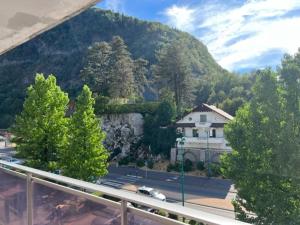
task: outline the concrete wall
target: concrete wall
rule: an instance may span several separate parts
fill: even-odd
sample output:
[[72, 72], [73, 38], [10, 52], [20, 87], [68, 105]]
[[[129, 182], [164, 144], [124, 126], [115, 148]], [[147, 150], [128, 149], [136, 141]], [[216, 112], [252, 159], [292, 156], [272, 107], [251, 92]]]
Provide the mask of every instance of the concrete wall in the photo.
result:
[[129, 113], [125, 114], [111, 114], [103, 115], [101, 118], [102, 122], [102, 126], [110, 125], [117, 126], [127, 124], [133, 129], [134, 133], [134, 135], [139, 136], [143, 134], [143, 128], [144, 120], [142, 114], [138, 113]]
[[[184, 150], [185, 154], [185, 159], [189, 159], [193, 162], [198, 163], [196, 162], [202, 161], [207, 162], [209, 158], [210, 160], [210, 162], [218, 162], [220, 161], [220, 157], [222, 154], [226, 154], [230, 152], [228, 151], [221, 151], [210, 149], [209, 152], [204, 149], [186, 149]], [[180, 160], [180, 157], [177, 152], [176, 148], [172, 148], [170, 154], [170, 159], [171, 163], [175, 163], [175, 162]]]

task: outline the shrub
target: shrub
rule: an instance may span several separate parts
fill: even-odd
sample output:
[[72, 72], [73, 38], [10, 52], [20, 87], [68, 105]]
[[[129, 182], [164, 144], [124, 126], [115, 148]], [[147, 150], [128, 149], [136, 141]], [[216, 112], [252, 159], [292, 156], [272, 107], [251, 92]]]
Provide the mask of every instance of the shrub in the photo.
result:
[[178, 220], [178, 215], [169, 213], [168, 217], [171, 219]]
[[217, 176], [221, 175], [221, 169], [220, 164], [216, 163], [212, 163], [209, 165], [211, 172], [211, 176]]
[[147, 161], [147, 166], [149, 169], [153, 169], [154, 165], [154, 161], [152, 159]]
[[110, 160], [112, 160], [115, 156], [119, 155], [122, 151], [119, 147], [115, 149], [114, 149], [112, 153], [110, 154], [109, 159]]
[[186, 159], [184, 162], [184, 171], [187, 172], [192, 171], [194, 168], [193, 163], [190, 159]]
[[190, 220], [189, 223], [191, 225], [197, 225], [197, 222], [194, 220]]
[[103, 193], [99, 192], [93, 192], [92, 195], [99, 197], [103, 197]]
[[159, 210], [157, 214], [161, 216], [162, 216], [166, 217], [167, 215], [167, 213], [165, 211]]
[[194, 220], [190, 220], [189, 223], [191, 225], [205, 225], [201, 222], [198, 222]]
[[119, 160], [119, 165], [128, 165], [130, 161], [128, 156], [126, 157], [124, 157]]
[[167, 172], [171, 172], [173, 168], [173, 165], [172, 164], [168, 164], [167, 168]]
[[167, 167], [167, 172], [176, 171], [176, 172], [180, 172], [181, 170], [181, 164], [177, 162], [174, 164], [169, 164]]
[[202, 171], [206, 168], [205, 167], [204, 161], [199, 161], [197, 164], [197, 169], [201, 171]]
[[101, 97], [97, 97], [95, 106], [95, 110], [96, 114], [112, 114], [131, 113], [152, 114], [155, 112], [159, 105], [159, 102], [148, 102], [144, 103], [126, 104], [114, 104], [108, 103], [107, 97], [99, 96]]
[[144, 167], [145, 165], [145, 163], [143, 159], [139, 159], [136, 161], [136, 165], [139, 167]]

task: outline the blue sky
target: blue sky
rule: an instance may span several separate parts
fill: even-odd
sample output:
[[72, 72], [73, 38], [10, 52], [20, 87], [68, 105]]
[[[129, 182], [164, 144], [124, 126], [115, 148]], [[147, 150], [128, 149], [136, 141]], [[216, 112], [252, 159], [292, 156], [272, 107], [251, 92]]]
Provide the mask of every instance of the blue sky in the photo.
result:
[[284, 53], [294, 54], [300, 46], [300, 0], [104, 0], [96, 6], [105, 9], [109, 9], [142, 19], [153, 21], [158, 21], [168, 25], [190, 33], [207, 45], [210, 52], [219, 64], [230, 71], [234, 71], [245, 72], [254, 69], [270, 66], [274, 68], [280, 64], [280, 60]]

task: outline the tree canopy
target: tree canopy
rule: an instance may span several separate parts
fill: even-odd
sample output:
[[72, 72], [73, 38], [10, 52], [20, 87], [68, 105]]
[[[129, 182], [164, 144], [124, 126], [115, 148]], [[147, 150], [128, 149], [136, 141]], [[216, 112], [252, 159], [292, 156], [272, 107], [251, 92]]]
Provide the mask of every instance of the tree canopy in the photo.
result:
[[136, 60], [132, 59], [131, 54], [128, 50], [124, 40], [119, 36], [114, 36], [110, 43], [105, 42], [95, 43], [90, 47], [88, 48], [87, 55], [83, 69], [81, 71], [81, 77], [85, 83], [92, 87], [93, 92], [104, 96], [108, 96], [114, 99], [123, 98], [130, 99], [128, 98], [142, 97], [147, 83], [146, 74], [147, 76], [147, 67], [148, 61], [141, 58]]
[[59, 154], [65, 146], [67, 142], [67, 119], [65, 116], [69, 100], [67, 94], [62, 91], [56, 83], [56, 79], [53, 75], [49, 75], [46, 79], [43, 74], [36, 74], [35, 83], [28, 88], [27, 92], [27, 96], [24, 103], [23, 110], [20, 115], [16, 117], [16, 123], [13, 128], [13, 132], [16, 137], [15, 141], [17, 145], [17, 151], [21, 156], [26, 158], [27, 165], [44, 170], [53, 170], [57, 168], [57, 162], [59, 159]]
[[94, 113], [94, 107], [95, 101], [92, 97], [92, 93], [88, 87], [89, 86], [84, 86], [81, 93], [77, 98], [75, 113], [71, 116], [69, 124], [69, 131], [68, 144], [65, 150], [62, 154], [61, 165], [62, 165], [63, 173], [67, 176], [87, 181], [94, 181], [107, 173], [107, 165], [108, 153], [102, 144], [105, 138], [105, 134], [100, 127], [100, 122], [96, 117]]
[[184, 46], [182, 42], [178, 41], [174, 41], [168, 46], [167, 46], [160, 51], [158, 55], [158, 63], [154, 67], [154, 75], [159, 88], [160, 92], [166, 89], [173, 92], [176, 105], [179, 112], [181, 112], [184, 107], [191, 106], [193, 105], [194, 96], [193, 93], [193, 82], [192, 71], [188, 63], [188, 59], [185, 52], [188, 51]]
[[[300, 220], [300, 181], [299, 177], [300, 153], [300, 119], [299, 115], [300, 111], [300, 91], [299, 80], [300, 72], [299, 53], [294, 56], [285, 56], [282, 62], [282, 66], [277, 73], [268, 69], [258, 72], [256, 81], [253, 90], [253, 96], [248, 104], [247, 104], [238, 111], [234, 120], [225, 127], [225, 131], [226, 137], [233, 149], [233, 153], [223, 157], [222, 161], [223, 165], [223, 172], [226, 177], [231, 178], [234, 182], [238, 191], [238, 197], [234, 203], [235, 208], [239, 219], [256, 223], [257, 224], [299, 224]], [[248, 216], [246, 212], [254, 212], [258, 217]]]

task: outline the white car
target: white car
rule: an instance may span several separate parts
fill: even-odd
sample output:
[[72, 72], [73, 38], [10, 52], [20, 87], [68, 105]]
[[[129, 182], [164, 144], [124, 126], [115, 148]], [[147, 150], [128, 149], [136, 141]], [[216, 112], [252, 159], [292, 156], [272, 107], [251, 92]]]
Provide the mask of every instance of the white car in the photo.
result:
[[158, 191], [152, 188], [144, 186], [141, 186], [143, 187], [138, 188], [137, 193], [140, 194], [147, 196], [152, 197], [159, 200], [164, 201], [166, 201], [166, 196]]
[[18, 159], [11, 157], [3, 157], [2, 160], [5, 161], [16, 164], [22, 165], [24, 162], [23, 160]]

